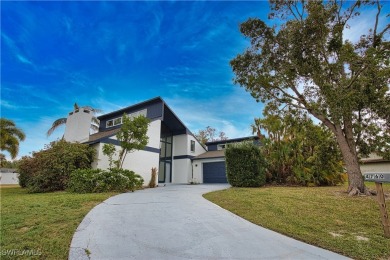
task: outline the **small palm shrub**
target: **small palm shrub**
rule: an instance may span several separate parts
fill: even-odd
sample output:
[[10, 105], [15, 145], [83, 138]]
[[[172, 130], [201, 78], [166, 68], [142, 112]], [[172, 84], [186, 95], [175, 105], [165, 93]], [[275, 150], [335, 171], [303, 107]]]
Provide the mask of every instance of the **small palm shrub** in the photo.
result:
[[136, 174], [132, 171], [123, 169], [114, 168], [107, 171], [99, 169], [81, 169], [73, 171], [70, 176], [70, 181], [69, 179], [67, 190], [71, 192], [82, 193], [96, 193], [112, 191], [124, 192], [129, 190], [133, 191], [142, 187], [143, 183], [142, 177]]

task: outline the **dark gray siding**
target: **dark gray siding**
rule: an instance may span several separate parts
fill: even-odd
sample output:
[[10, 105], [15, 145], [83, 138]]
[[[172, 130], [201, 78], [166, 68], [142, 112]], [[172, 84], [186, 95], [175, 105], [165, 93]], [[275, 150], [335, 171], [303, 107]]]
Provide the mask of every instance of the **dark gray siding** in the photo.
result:
[[147, 108], [147, 117], [151, 119], [158, 118], [162, 117], [163, 115], [163, 107], [161, 102], [158, 103], [149, 105]]
[[[158, 100], [155, 101], [157, 102], [141, 103], [143, 104], [133, 106], [107, 114], [108, 115], [103, 115], [99, 117], [100, 121], [99, 132], [107, 130], [106, 126], [106, 122], [109, 120], [117, 118], [122, 116], [124, 113], [129, 114], [146, 109], [147, 109], [147, 117], [152, 120], [157, 118], [161, 118], [163, 115], [163, 105], [162, 101]], [[108, 129], [112, 130], [110, 129], [120, 128], [120, 125], [108, 128]]]
[[217, 162], [203, 163], [203, 183], [227, 183], [226, 170], [226, 166], [224, 161], [222, 162]]
[[216, 151], [217, 149], [217, 144], [212, 144], [207, 146], [209, 152], [210, 151]]

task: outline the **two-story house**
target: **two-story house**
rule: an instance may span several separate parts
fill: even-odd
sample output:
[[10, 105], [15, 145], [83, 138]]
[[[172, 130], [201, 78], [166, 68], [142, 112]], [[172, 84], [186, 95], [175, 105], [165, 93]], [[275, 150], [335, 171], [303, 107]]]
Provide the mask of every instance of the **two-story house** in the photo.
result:
[[91, 117], [91, 113], [87, 110], [81, 108], [76, 111], [69, 113], [64, 137], [66, 140], [82, 142], [90, 145], [96, 149], [97, 153], [96, 159], [93, 164], [93, 168], [107, 169], [109, 166], [108, 156], [104, 155], [102, 149], [104, 144], [114, 144], [119, 152], [120, 144], [116, 138], [116, 134], [120, 129], [122, 122], [122, 117], [124, 113], [130, 116], [145, 115], [150, 121], [147, 133], [149, 140], [145, 148], [128, 154], [123, 165], [123, 168], [132, 170], [143, 177], [147, 185], [151, 177], [151, 169], [155, 166], [158, 170], [158, 183], [187, 183], [191, 182], [192, 174], [192, 164], [191, 159], [201, 154], [206, 152], [206, 150], [183, 123], [167, 105], [162, 98], [158, 97], [150, 100], [115, 111], [98, 117], [100, 123], [98, 132], [89, 136]]

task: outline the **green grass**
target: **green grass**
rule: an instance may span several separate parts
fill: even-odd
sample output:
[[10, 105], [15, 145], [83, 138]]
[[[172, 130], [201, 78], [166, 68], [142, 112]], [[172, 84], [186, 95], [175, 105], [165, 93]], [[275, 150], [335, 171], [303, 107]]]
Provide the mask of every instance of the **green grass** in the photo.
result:
[[[205, 198], [238, 215], [256, 224], [308, 243], [357, 259], [390, 259], [390, 239], [385, 239], [382, 227], [378, 204], [375, 197], [348, 197], [346, 193], [347, 186], [337, 186], [335, 187], [275, 187], [253, 188], [232, 188], [227, 190], [212, 192], [204, 195]], [[385, 193], [390, 194], [390, 184], [383, 184]], [[368, 186], [375, 190], [375, 185], [371, 183]], [[387, 199], [388, 212], [390, 207], [390, 203]]]
[[70, 245], [72, 237], [77, 227], [87, 213], [96, 205], [116, 193], [88, 194], [75, 194], [64, 192], [59, 192], [35, 194], [28, 194], [27, 191], [18, 187], [0, 187], [1, 197], [1, 243], [0, 259], [67, 259]]

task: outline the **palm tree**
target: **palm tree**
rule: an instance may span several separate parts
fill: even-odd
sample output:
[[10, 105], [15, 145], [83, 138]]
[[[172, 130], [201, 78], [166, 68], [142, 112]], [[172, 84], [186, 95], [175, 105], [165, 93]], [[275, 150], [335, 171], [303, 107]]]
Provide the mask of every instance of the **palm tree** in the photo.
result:
[[20, 129], [16, 127], [15, 123], [11, 120], [3, 118], [0, 118], [0, 140], [1, 150], [4, 151], [8, 151], [10, 154], [12, 159], [16, 158], [17, 155], [19, 151], [19, 142], [25, 140], [25, 136], [24, 132]]
[[[67, 118], [61, 118], [54, 121], [51, 127], [47, 132], [47, 136], [50, 136], [59, 126], [64, 125], [66, 124], [67, 120]], [[95, 131], [97, 131], [99, 128], [99, 119], [98, 121], [97, 117], [93, 116], [92, 118], [91, 125], [91, 129]], [[100, 109], [96, 109], [89, 106], [84, 106], [83, 109], [86, 109], [90, 111], [94, 114], [102, 112]], [[76, 110], [80, 108], [76, 102], [74, 105], [74, 110]]]

